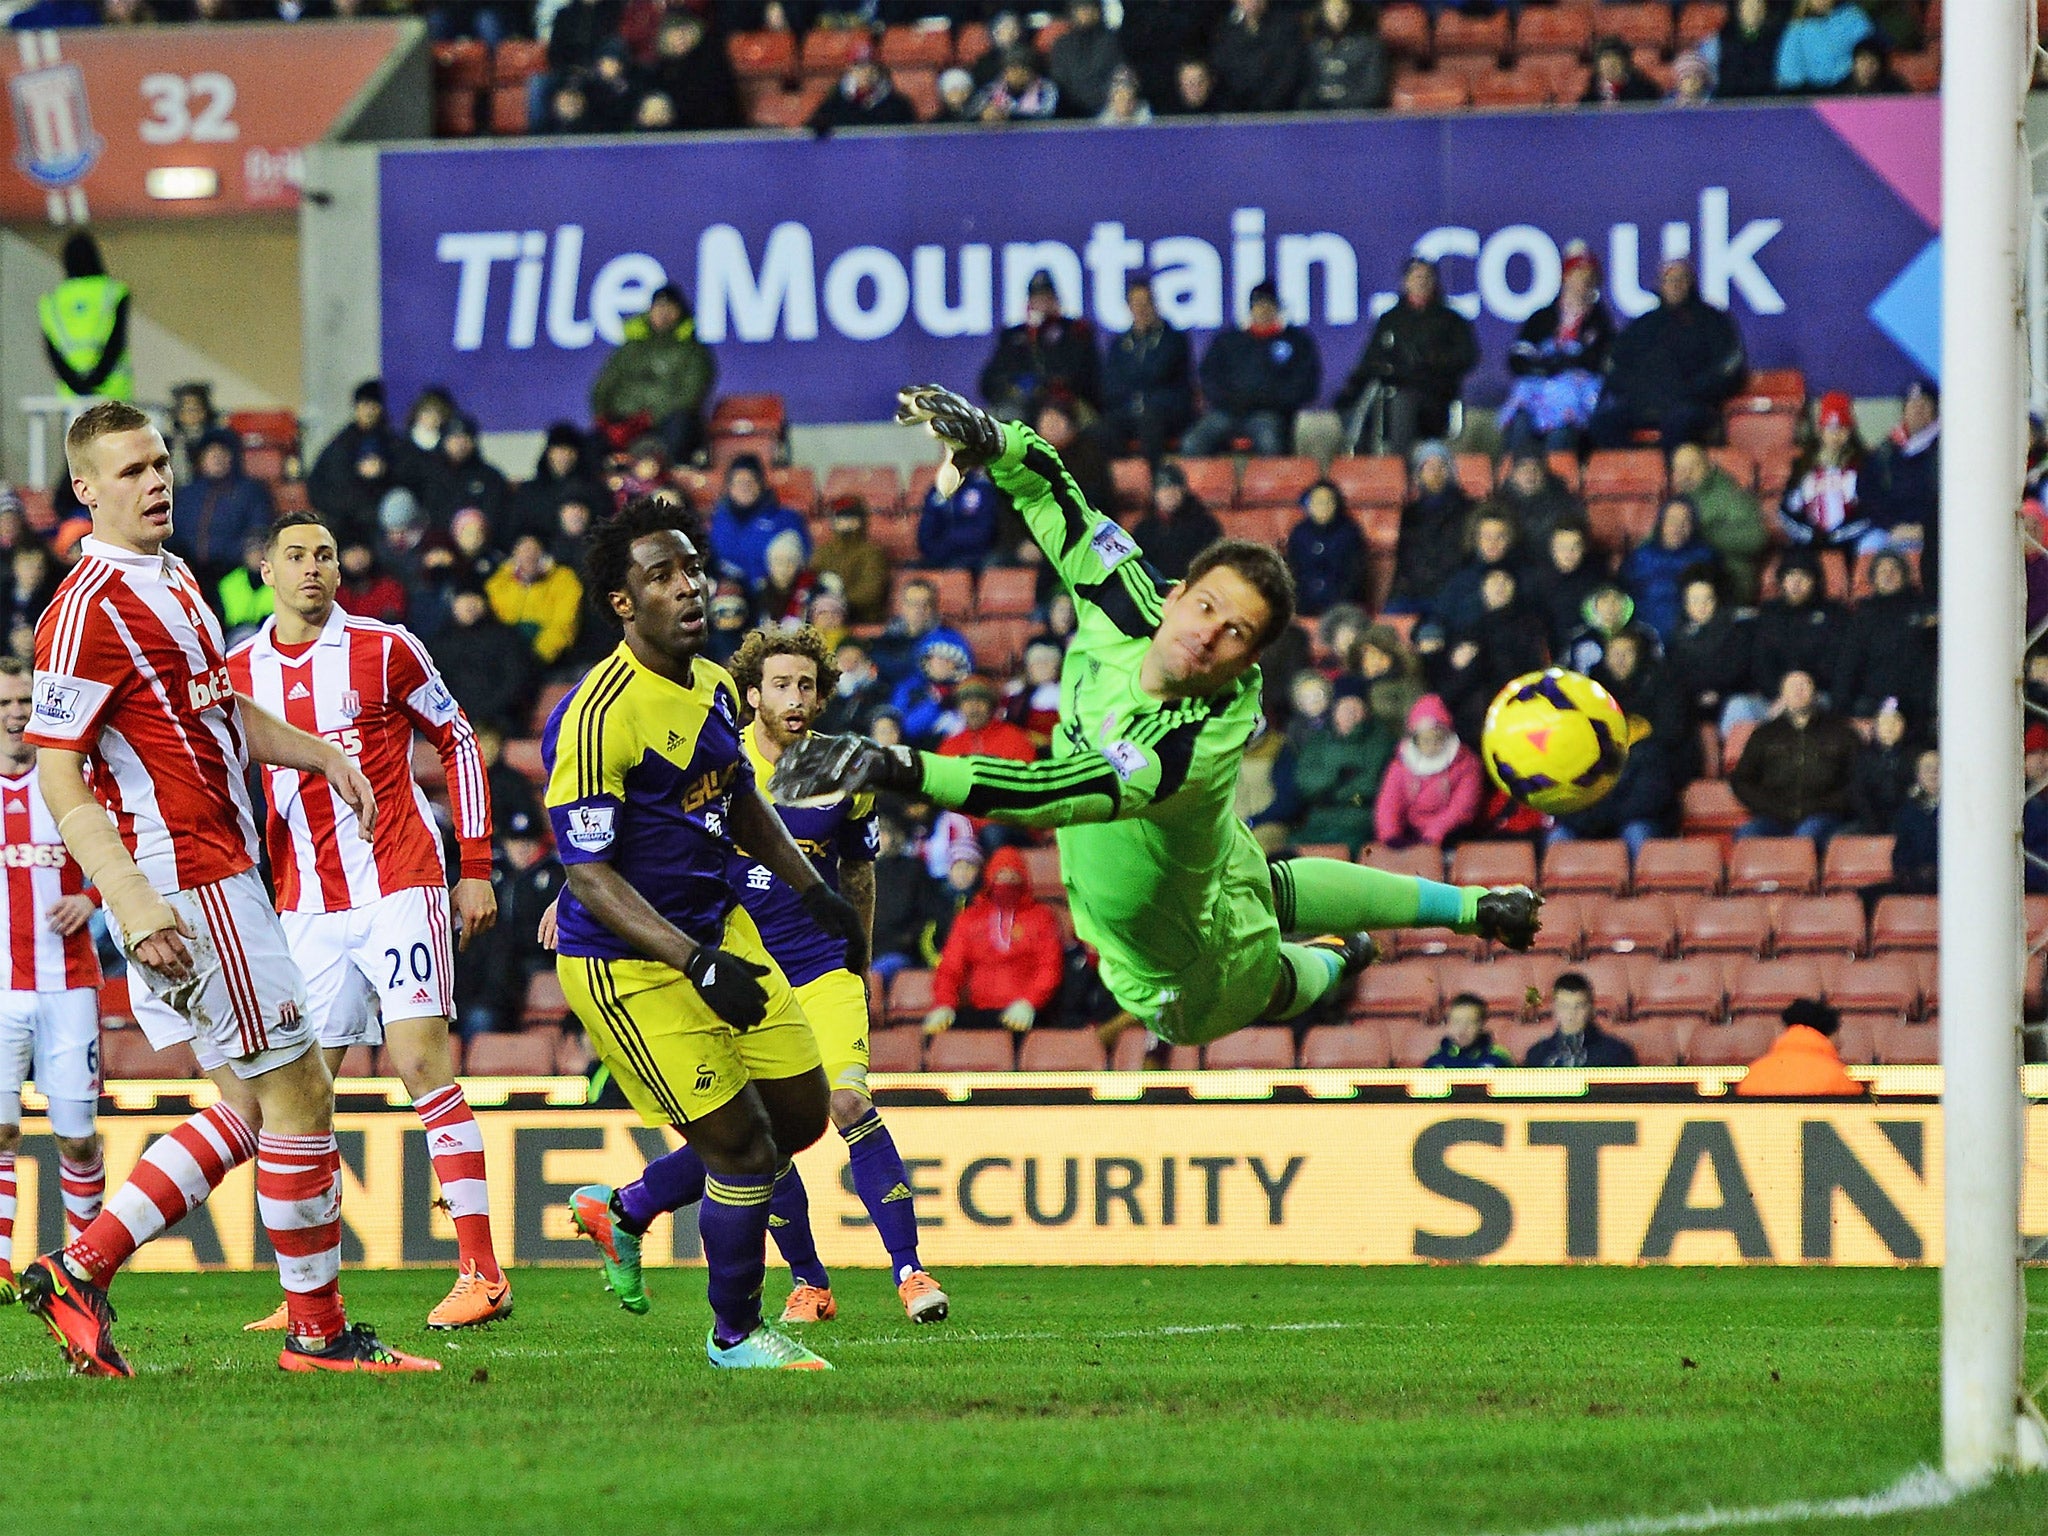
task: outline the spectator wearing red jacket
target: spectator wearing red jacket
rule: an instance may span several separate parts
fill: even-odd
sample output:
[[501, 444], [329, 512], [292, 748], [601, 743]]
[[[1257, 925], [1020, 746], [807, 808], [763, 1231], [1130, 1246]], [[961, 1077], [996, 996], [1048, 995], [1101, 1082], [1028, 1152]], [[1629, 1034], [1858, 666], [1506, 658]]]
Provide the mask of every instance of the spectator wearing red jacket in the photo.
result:
[[1035, 899], [1021, 854], [1013, 848], [1000, 848], [988, 860], [981, 890], [952, 924], [933, 981], [933, 1007], [924, 1020], [924, 1033], [932, 1036], [954, 1026], [991, 1027], [999, 1024], [1019, 1034], [1029, 1030], [1058, 994], [1065, 967], [1060, 931], [1052, 910]]
[[[1028, 764], [1038, 756], [1038, 744], [1028, 729], [996, 714], [1000, 697], [994, 684], [987, 678], [976, 674], [962, 682], [955, 691], [952, 702], [962, 721], [961, 728], [943, 739], [935, 750], [942, 756], [990, 756]], [[983, 818], [973, 818], [977, 833], [990, 824]]]
[[1422, 843], [1440, 847], [1476, 820], [1484, 792], [1483, 773], [1477, 757], [1453, 732], [1451, 713], [1440, 696], [1426, 693], [1415, 704], [1408, 715], [1407, 732], [1388, 768], [1376, 802], [1375, 831], [1379, 842], [1396, 848]]

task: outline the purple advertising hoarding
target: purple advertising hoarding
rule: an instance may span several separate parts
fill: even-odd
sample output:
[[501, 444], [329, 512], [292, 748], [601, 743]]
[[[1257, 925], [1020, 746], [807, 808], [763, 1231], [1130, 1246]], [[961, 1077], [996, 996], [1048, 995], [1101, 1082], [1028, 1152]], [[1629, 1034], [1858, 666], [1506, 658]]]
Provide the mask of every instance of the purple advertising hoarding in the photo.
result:
[[971, 389], [1002, 325], [1019, 320], [1030, 275], [1051, 270], [1067, 308], [1112, 333], [1126, 327], [1125, 279], [1149, 270], [1164, 314], [1205, 341], [1268, 275], [1323, 348], [1326, 401], [1344, 379], [1411, 250], [1442, 259], [1447, 292], [1478, 323], [1484, 359], [1465, 393], [1480, 404], [1505, 394], [1505, 349], [1520, 321], [1555, 295], [1565, 242], [1585, 238], [1601, 261], [1607, 301], [1626, 319], [1650, 306], [1661, 256], [1690, 253], [1709, 301], [1731, 308], [1757, 367], [1801, 366], [1816, 388], [1889, 395], [1935, 364], [1939, 105], [1933, 97], [1767, 107], [1455, 116], [1113, 129], [936, 131], [840, 138], [592, 143], [388, 151], [381, 159], [383, 371], [397, 401], [444, 381], [489, 430], [529, 429], [587, 414], [587, 390], [622, 325], [664, 280], [683, 285], [720, 363], [720, 392], [776, 391], [799, 423], [884, 419], [900, 383], [932, 379]]

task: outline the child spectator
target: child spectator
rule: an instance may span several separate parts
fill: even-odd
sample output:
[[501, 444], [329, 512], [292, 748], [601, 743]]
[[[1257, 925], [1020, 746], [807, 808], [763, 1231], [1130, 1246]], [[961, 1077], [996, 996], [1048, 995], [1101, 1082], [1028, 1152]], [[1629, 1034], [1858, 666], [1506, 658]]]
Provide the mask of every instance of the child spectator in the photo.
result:
[[747, 452], [736, 456], [727, 469], [724, 494], [714, 510], [709, 533], [723, 574], [735, 577], [750, 589], [758, 586], [767, 574], [767, 552], [770, 542], [784, 533], [796, 533], [805, 560], [810, 554], [809, 532], [801, 515], [781, 505], [768, 482], [760, 457]]
[[1552, 470], [1544, 450], [1531, 446], [1510, 452], [1507, 472], [1492, 500], [1511, 515], [1518, 530], [1520, 547], [1539, 562], [1548, 552], [1552, 532], [1564, 526], [1584, 530], [1588, 522], [1586, 505]]
[[1912, 583], [1907, 561], [1896, 551], [1885, 551], [1870, 563], [1871, 592], [1847, 612], [1831, 692], [1839, 708], [1854, 719], [1870, 719], [1885, 699], [1897, 700], [1912, 718], [1931, 718], [1935, 697], [1937, 616], [1934, 607]]
[[1852, 54], [1850, 75], [1838, 87], [1839, 94], [1858, 96], [1885, 96], [1911, 93], [1913, 87], [1891, 66], [1889, 49], [1881, 38], [1870, 37], [1856, 44]]
[[1192, 457], [1227, 450], [1239, 435], [1249, 439], [1252, 454], [1269, 457], [1289, 453], [1293, 442], [1295, 413], [1314, 402], [1321, 385], [1321, 359], [1313, 335], [1304, 328], [1284, 323], [1276, 285], [1268, 279], [1252, 288], [1245, 325], [1217, 333], [1201, 363], [1198, 375], [1209, 409], [1185, 434], [1182, 451]]
[[1843, 621], [1840, 608], [1822, 594], [1820, 561], [1811, 550], [1791, 550], [1780, 559], [1777, 574], [1780, 596], [1761, 605], [1753, 625], [1753, 691], [1768, 698], [1777, 696], [1784, 676], [1794, 669], [1805, 671], [1824, 689], [1830, 687], [1841, 648]]
[[1522, 575], [1529, 606], [1544, 621], [1552, 654], [1562, 657], [1583, 622], [1586, 601], [1604, 583], [1601, 574], [1588, 564], [1589, 539], [1583, 526], [1567, 522], [1554, 528], [1536, 560], [1532, 561]]
[[1896, 812], [1891, 828], [1894, 838], [1891, 888], [1899, 894], [1937, 894], [1939, 886], [1939, 836], [1940, 760], [1938, 751], [1931, 747], [1922, 749], [1915, 758], [1915, 783]]
[[1024, 649], [1023, 674], [1006, 684], [1001, 705], [1004, 718], [1027, 733], [1037, 753], [1048, 749], [1059, 719], [1060, 697], [1060, 676], [1064, 653], [1057, 645], [1035, 641]]
[[1623, 564], [1622, 578], [1634, 602], [1637, 617], [1667, 643], [1683, 622], [1682, 590], [1687, 581], [1698, 574], [1714, 575], [1718, 564], [1715, 552], [1698, 534], [1696, 508], [1687, 496], [1673, 495], [1663, 504], [1653, 536], [1631, 552]]
[[1865, 834], [1888, 835], [1917, 778], [1919, 744], [1913, 739], [1908, 719], [1895, 699], [1886, 699], [1874, 716], [1871, 739], [1861, 745], [1854, 758], [1849, 794], [1852, 829]]
[[1628, 44], [1618, 37], [1603, 37], [1595, 47], [1592, 74], [1580, 99], [1580, 105], [1610, 106], [1625, 103], [1658, 101], [1660, 93], [1655, 83], [1635, 68]]
[[1004, 1027], [1019, 1035], [1030, 1030], [1057, 995], [1063, 978], [1064, 954], [1059, 927], [1051, 909], [1036, 900], [1021, 853], [1005, 846], [989, 856], [981, 892], [961, 911], [950, 927], [933, 981], [933, 1006], [922, 1025], [928, 1037], [952, 1027]]
[[1149, 124], [1153, 119], [1152, 109], [1142, 93], [1142, 85], [1136, 72], [1127, 66], [1120, 66], [1110, 77], [1108, 96], [1102, 109], [1096, 114], [1095, 121], [1104, 126], [1138, 126]]
[[1302, 518], [1289, 533], [1285, 556], [1297, 587], [1297, 612], [1304, 617], [1318, 617], [1335, 603], [1350, 602], [1363, 594], [1367, 554], [1366, 538], [1351, 514], [1338, 487], [1327, 479], [1316, 482], [1301, 497]]
[[1500, 415], [1509, 450], [1577, 450], [1596, 405], [1615, 324], [1600, 295], [1598, 264], [1583, 240], [1574, 240], [1566, 247], [1559, 297], [1526, 319], [1509, 352], [1509, 367], [1516, 380]]
[[1864, 449], [1855, 424], [1852, 401], [1844, 391], [1826, 393], [1817, 406], [1817, 440], [1795, 461], [1781, 507], [1785, 535], [1794, 543], [1818, 549], [1855, 550], [1863, 546], [1872, 527], [1859, 502], [1859, 475]]
[[[1560, 664], [1572, 670], [1590, 675], [1602, 662], [1611, 637], [1628, 629], [1634, 620], [1634, 602], [1622, 588], [1611, 582], [1603, 582], [1595, 587], [1582, 607], [1582, 623], [1573, 633], [1560, 654]], [[1655, 633], [1644, 630], [1652, 650], [1656, 649]]]
[[532, 477], [512, 494], [510, 522], [491, 526], [491, 543], [499, 549], [520, 532], [540, 532], [554, 527], [556, 509], [562, 500], [576, 499], [594, 507], [607, 501], [601, 472], [591, 460], [589, 446], [582, 433], [570, 422], [558, 421], [550, 426]]
[[1730, 788], [1752, 817], [1733, 834], [1739, 839], [1758, 836], [1811, 838], [1821, 849], [1850, 814], [1850, 790], [1854, 760], [1863, 744], [1847, 720], [1821, 707], [1814, 677], [1795, 668], [1784, 675], [1774, 716], [1756, 728], [1729, 778]]
[[1489, 572], [1509, 568], [1516, 550], [1518, 532], [1507, 509], [1495, 503], [1482, 503], [1473, 513], [1466, 532], [1467, 558], [1445, 581], [1437, 597], [1434, 614], [1448, 635], [1469, 636], [1478, 628], [1484, 608], [1480, 589]]
[[1754, 604], [1758, 591], [1759, 561], [1769, 546], [1769, 534], [1756, 498], [1696, 444], [1683, 444], [1672, 453], [1670, 469], [1672, 493], [1692, 500], [1699, 534], [1719, 558], [1730, 602], [1739, 608]]
[[1375, 808], [1376, 840], [1393, 848], [1422, 843], [1441, 847], [1471, 825], [1480, 812], [1484, 776], [1477, 757], [1453, 732], [1450, 712], [1440, 697], [1428, 693], [1416, 702], [1407, 722], [1407, 732], [1385, 774]]
[[1752, 650], [1753, 624], [1722, 604], [1715, 582], [1701, 575], [1687, 582], [1682, 595], [1683, 619], [1669, 642], [1668, 653], [1673, 689], [1690, 708], [1690, 723], [1712, 725], [1725, 737], [1738, 723], [1760, 721], [1770, 712], [1768, 699], [1751, 692], [1753, 671]]
[[1401, 510], [1392, 585], [1387, 610], [1398, 613], [1431, 613], [1442, 585], [1463, 561], [1465, 530], [1474, 504], [1455, 478], [1453, 457], [1446, 443], [1432, 440], [1416, 447], [1413, 458], [1414, 492]]
[[1634, 1048], [1626, 1041], [1608, 1034], [1596, 1023], [1594, 988], [1582, 972], [1568, 971], [1558, 976], [1552, 987], [1550, 1014], [1555, 1027], [1553, 1033], [1534, 1043], [1524, 1061], [1529, 1067], [1635, 1067], [1638, 1063]]
[[526, 534], [515, 541], [508, 560], [486, 582], [485, 593], [499, 620], [521, 633], [541, 667], [550, 666], [568, 650], [578, 634], [583, 594], [582, 583], [572, 569], [554, 562], [538, 538]]
[[1410, 712], [1426, 690], [1421, 680], [1419, 663], [1398, 630], [1389, 625], [1373, 625], [1364, 632], [1357, 651], [1356, 670], [1368, 684], [1368, 703], [1373, 716], [1396, 740], [1405, 733]]
[[1152, 474], [1152, 508], [1133, 526], [1132, 536], [1155, 569], [1168, 580], [1182, 580], [1195, 556], [1224, 534], [1220, 523], [1188, 485], [1184, 469], [1176, 462], [1161, 462]]
[[1681, 701], [1668, 683], [1641, 633], [1625, 630], [1610, 638], [1604, 661], [1592, 676], [1614, 695], [1630, 721], [1631, 743], [1628, 758], [1613, 789], [1587, 809], [1558, 817], [1549, 842], [1620, 837], [1627, 846], [1632, 860], [1650, 838], [1667, 835], [1674, 827], [1682, 785], [1690, 778], [1698, 748]]
[[1400, 300], [1379, 317], [1353, 370], [1333, 403], [1346, 424], [1346, 440], [1359, 450], [1408, 455], [1419, 441], [1448, 435], [1450, 409], [1479, 355], [1476, 331], [1469, 320], [1446, 303], [1436, 265], [1422, 257], [1411, 257], [1403, 268]]
[[965, 647], [942, 638], [930, 638], [918, 649], [918, 671], [897, 685], [889, 705], [900, 715], [905, 739], [922, 750], [934, 750], [946, 736], [960, 727], [954, 694], [971, 669], [971, 657]]
[[820, 575], [838, 578], [851, 621], [858, 624], [881, 623], [887, 616], [891, 574], [890, 556], [868, 533], [868, 508], [859, 497], [839, 497], [830, 504], [831, 536], [814, 552], [813, 567]]
[[1348, 677], [1337, 682], [1327, 720], [1311, 729], [1293, 752], [1292, 785], [1299, 816], [1294, 835], [1302, 843], [1341, 843], [1355, 851], [1373, 836], [1376, 803], [1387, 766], [1399, 742], [1396, 736], [1372, 716], [1367, 700], [1367, 686], [1361, 678]]
[[984, 470], [977, 468], [965, 474], [951, 496], [946, 496], [935, 483], [927, 492], [919, 518], [917, 539], [920, 561], [930, 569], [957, 569], [979, 572], [995, 551], [1004, 497]]
[[1037, 51], [1026, 43], [1005, 50], [1000, 57], [1001, 73], [975, 97], [969, 108], [972, 118], [987, 125], [1018, 121], [1046, 121], [1062, 115], [1062, 95], [1056, 83], [1044, 75]]
[[1471, 992], [1455, 995], [1446, 1006], [1444, 1035], [1437, 1048], [1423, 1064], [1429, 1068], [1478, 1068], [1514, 1066], [1512, 1056], [1494, 1041], [1486, 1026], [1488, 1011], [1485, 1001]]

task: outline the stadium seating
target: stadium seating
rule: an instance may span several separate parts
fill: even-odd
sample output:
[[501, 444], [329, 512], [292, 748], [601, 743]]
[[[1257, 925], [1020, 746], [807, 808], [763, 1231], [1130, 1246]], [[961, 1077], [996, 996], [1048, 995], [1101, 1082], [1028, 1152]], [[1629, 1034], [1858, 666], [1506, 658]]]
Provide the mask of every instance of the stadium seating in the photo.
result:
[[1729, 851], [1727, 885], [1731, 893], [1807, 892], [1815, 889], [1819, 879], [1814, 845], [1809, 839], [1797, 837], [1755, 837], [1736, 841]]
[[544, 1025], [558, 1028], [569, 1017], [569, 1007], [556, 972], [550, 968], [536, 972], [530, 979], [526, 992], [523, 1015], [528, 1025]]
[[1255, 1025], [1223, 1037], [1206, 1047], [1203, 1054], [1203, 1065], [1212, 1070], [1291, 1070], [1295, 1064], [1295, 1045], [1292, 1031], [1284, 1025]]
[[1587, 901], [1593, 899], [1564, 895], [1547, 897], [1542, 910], [1542, 924], [1529, 953], [1543, 955], [1574, 956], [1580, 953], [1585, 940], [1585, 917]]
[[1670, 900], [1660, 894], [1593, 903], [1586, 915], [1586, 942], [1588, 950], [1605, 950], [1622, 955], [1638, 951], [1660, 955], [1671, 953], [1676, 948], [1677, 924], [1675, 910]]
[[559, 1031], [545, 1028], [529, 1028], [518, 1033], [477, 1035], [466, 1042], [466, 1070], [470, 1076], [548, 1076], [554, 1072]]
[[1821, 997], [1824, 992], [1820, 969], [1812, 959], [1804, 957], [1782, 958], [1739, 962], [1729, 974], [1729, 1004], [1731, 1013], [1765, 1012], [1775, 1015], [1795, 999]]
[[1937, 898], [1916, 896], [1887, 896], [1879, 900], [1872, 919], [1870, 950], [1879, 955], [1900, 951], [1933, 950], [1937, 949], [1939, 920]]
[[1711, 1023], [1694, 1029], [1687, 1040], [1685, 1054], [1688, 1063], [1697, 1066], [1745, 1066], [1768, 1050], [1780, 1031], [1781, 1025], [1771, 1017], [1736, 1018], [1725, 1024]]
[[1687, 893], [1710, 895], [1720, 890], [1724, 876], [1724, 860], [1720, 844], [1712, 839], [1687, 838], [1679, 839], [1652, 839], [1644, 843], [1638, 855], [1633, 876], [1633, 888], [1637, 895]]
[[1438, 1012], [1440, 989], [1438, 966], [1433, 962], [1395, 962], [1375, 965], [1367, 969], [1358, 980], [1349, 1012], [1353, 1018], [1432, 1018]]
[[922, 1067], [923, 1037], [921, 1028], [914, 1024], [870, 1029], [870, 1071], [877, 1073], [901, 1073], [916, 1072]]
[[1091, 1030], [1036, 1029], [1024, 1037], [1018, 1052], [1017, 1069], [1028, 1072], [1090, 1072], [1107, 1070], [1107, 1054], [1101, 1042]]
[[1844, 894], [1806, 898], [1785, 903], [1777, 913], [1774, 938], [1776, 952], [1782, 955], [1799, 953], [1855, 955], [1864, 948], [1866, 924], [1862, 904], [1856, 896]]
[[1537, 866], [1533, 847], [1526, 841], [1508, 842], [1470, 842], [1459, 845], [1451, 856], [1449, 878], [1452, 884], [1489, 886], [1520, 885], [1534, 887], [1537, 883]]
[[1733, 954], [1760, 957], [1769, 951], [1772, 932], [1771, 905], [1760, 896], [1733, 896], [1699, 901], [1689, 910], [1681, 927], [1680, 947], [1684, 954]]
[[[1592, 893], [1610, 896], [1623, 896], [1630, 889], [1630, 870], [1626, 847], [1620, 840], [1575, 840], [1554, 844], [1545, 851], [1541, 875], [1541, 887], [1546, 897], [1569, 893]], [[1546, 907], [1546, 923], [1550, 912]]]
[[925, 1070], [933, 1072], [1008, 1072], [1015, 1066], [1015, 1037], [1006, 1029], [952, 1029], [928, 1039], [925, 1048]]
[[1824, 893], [1848, 892], [1870, 885], [1890, 880], [1893, 839], [1889, 836], [1869, 836], [1839, 832], [1829, 842], [1821, 873], [1821, 888]]
[[179, 1044], [161, 1052], [155, 1050], [138, 1027], [115, 1030], [103, 1030], [101, 1034], [101, 1072], [104, 1081], [190, 1079], [200, 1076], [198, 1062], [189, 1045]]

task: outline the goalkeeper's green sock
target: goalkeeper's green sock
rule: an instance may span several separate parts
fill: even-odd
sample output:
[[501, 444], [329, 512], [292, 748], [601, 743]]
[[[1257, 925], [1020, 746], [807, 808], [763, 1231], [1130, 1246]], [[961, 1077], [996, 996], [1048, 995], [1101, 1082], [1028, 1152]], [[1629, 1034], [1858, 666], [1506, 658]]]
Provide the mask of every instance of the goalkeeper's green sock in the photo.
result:
[[[1343, 961], [1333, 950], [1283, 942], [1281, 949], [1283, 976], [1282, 1000], [1268, 1010], [1264, 1017], [1269, 1021], [1286, 1022], [1307, 1011], [1337, 986], [1343, 975]], [[1292, 982], [1292, 995], [1286, 995], [1284, 982]]]
[[1282, 933], [1318, 934], [1404, 927], [1447, 926], [1468, 933], [1476, 921], [1478, 900], [1485, 887], [1457, 886], [1331, 859], [1298, 857], [1271, 865], [1276, 910]]

